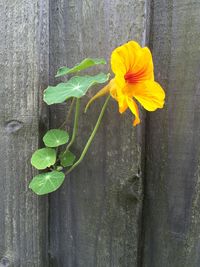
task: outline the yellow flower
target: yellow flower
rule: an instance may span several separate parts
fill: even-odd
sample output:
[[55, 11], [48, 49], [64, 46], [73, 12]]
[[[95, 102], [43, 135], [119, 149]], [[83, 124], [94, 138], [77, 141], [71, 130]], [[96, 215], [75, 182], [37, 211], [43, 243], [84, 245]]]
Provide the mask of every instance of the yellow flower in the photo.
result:
[[150, 50], [146, 47], [142, 48], [138, 43], [134, 41], [130, 41], [114, 50], [111, 55], [111, 67], [115, 77], [110, 81], [108, 85], [98, 92], [90, 101], [88, 105], [95, 99], [109, 92], [114, 99], [118, 102], [119, 108], [119, 112], [121, 113], [125, 112], [128, 107], [135, 116], [133, 123], [134, 127], [135, 126], [140, 123], [140, 119], [139, 114], [138, 107], [135, 100], [137, 100], [146, 110], [150, 111], [154, 111], [158, 108], [163, 108], [165, 96], [165, 93], [161, 86], [156, 82], [154, 80], [153, 63], [152, 56]]

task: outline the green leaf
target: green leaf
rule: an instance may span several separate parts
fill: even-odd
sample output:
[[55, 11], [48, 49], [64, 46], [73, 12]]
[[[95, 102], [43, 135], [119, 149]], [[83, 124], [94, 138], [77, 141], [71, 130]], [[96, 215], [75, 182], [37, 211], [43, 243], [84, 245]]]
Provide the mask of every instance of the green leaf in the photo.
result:
[[63, 102], [69, 98], [74, 97], [79, 98], [85, 95], [89, 88], [95, 84], [99, 84], [104, 83], [109, 80], [109, 74], [100, 73], [100, 74], [93, 76], [87, 76], [89, 75], [83, 76], [78, 76], [72, 77], [69, 81], [65, 83], [61, 83], [56, 86], [52, 86], [46, 87], [48, 88], [44, 90], [44, 101], [49, 105]]
[[57, 147], [59, 146], [67, 143], [69, 139], [69, 136], [67, 132], [63, 130], [57, 129], [51, 129], [45, 134], [43, 138], [44, 144], [48, 147]]
[[60, 162], [63, 167], [67, 167], [73, 165], [74, 162], [76, 157], [72, 152], [68, 151], [67, 152], [61, 153], [59, 157], [60, 158]]
[[95, 65], [103, 64], [107, 64], [106, 63], [105, 59], [101, 58], [100, 59], [96, 58], [87, 58], [77, 64], [72, 68], [64, 67], [66, 66], [59, 68], [59, 69], [55, 77], [57, 77], [64, 76], [64, 75], [80, 71], [86, 69]]
[[60, 187], [64, 180], [65, 176], [63, 172], [53, 171], [51, 172], [49, 172], [41, 174], [38, 175], [33, 178], [29, 185], [29, 188], [33, 190], [36, 194], [41, 195], [47, 194], [52, 192], [56, 190]]
[[50, 148], [41, 148], [43, 149], [36, 150], [32, 156], [31, 161], [31, 163], [36, 169], [41, 170], [45, 169], [45, 168], [49, 167], [54, 164], [55, 164], [56, 160], [56, 151], [54, 149]]

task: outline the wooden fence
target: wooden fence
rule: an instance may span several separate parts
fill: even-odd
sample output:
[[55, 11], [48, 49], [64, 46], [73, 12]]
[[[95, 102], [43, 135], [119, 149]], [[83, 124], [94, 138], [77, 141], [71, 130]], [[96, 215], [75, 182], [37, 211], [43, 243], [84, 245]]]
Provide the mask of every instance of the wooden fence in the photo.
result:
[[[1, 149], [0, 158], [0, 267], [189, 267], [200, 267], [200, 261], [200, 98], [200, 1], [196, 0], [7, 0], [0, 0], [0, 145]], [[165, 88], [167, 96], [165, 108], [154, 113], [142, 114], [142, 125], [132, 128], [130, 121], [130, 114], [119, 115], [114, 101], [109, 106], [103, 123], [88, 153], [84, 163], [68, 177], [61, 189], [47, 197], [37, 197], [28, 188], [28, 184], [33, 174], [30, 164], [31, 153], [40, 145], [41, 136], [46, 129], [56, 127], [65, 115], [66, 108], [64, 104], [49, 109], [42, 103], [42, 90], [49, 84], [55, 84], [54, 74], [59, 66], [66, 65], [71, 66], [85, 57], [104, 57], [108, 59], [111, 52], [115, 47], [134, 38], [143, 45], [147, 44], [153, 52], [156, 78]], [[79, 153], [88, 135], [88, 131], [94, 124], [102, 102], [92, 106], [90, 114], [81, 118], [80, 134], [75, 149]]]

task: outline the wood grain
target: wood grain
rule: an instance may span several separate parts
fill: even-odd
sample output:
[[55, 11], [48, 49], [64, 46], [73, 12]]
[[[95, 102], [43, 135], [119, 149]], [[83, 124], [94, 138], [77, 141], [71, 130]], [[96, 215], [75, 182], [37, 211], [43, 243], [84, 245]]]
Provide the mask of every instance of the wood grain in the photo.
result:
[[[119, 115], [117, 104], [112, 100], [104, 118], [103, 123], [83, 163], [68, 177], [60, 190], [50, 196], [50, 244], [51, 266], [68, 267], [95, 267], [120, 266], [125, 267], [136, 266], [138, 259], [138, 244], [139, 240], [142, 197], [142, 167], [144, 124], [136, 128], [132, 128], [132, 117], [130, 113]], [[51, 84], [58, 82], [53, 77], [58, 67], [65, 65], [71, 66], [86, 57], [104, 57], [108, 60], [112, 49], [131, 39], [135, 39], [143, 43], [145, 42], [146, 17], [145, 8], [145, 1], [123, 1], [115, 0], [108, 1], [104, 0], [86, 1], [71, 0], [67, 1], [51, 1], [50, 10], [50, 66]], [[87, 115], [82, 116], [77, 141], [73, 148], [76, 154], [79, 155], [97, 118], [104, 100], [100, 100], [92, 106]], [[65, 104], [51, 108], [51, 128], [58, 126], [65, 115]], [[109, 66], [101, 68], [107, 72]], [[94, 94], [95, 89], [90, 94]], [[86, 101], [82, 105], [82, 109]]]
[[1, 19], [0, 28], [0, 111], [0, 151], [0, 215], [0, 267], [44, 267], [48, 266], [47, 253], [47, 198], [37, 198], [28, 188], [29, 181], [34, 174], [31, 168], [30, 163], [31, 153], [38, 148], [39, 134], [44, 126], [46, 111], [41, 108], [41, 89], [47, 85], [48, 79], [48, 1], [44, 0], [33, 1], [27, 0], [20, 1], [16, 0], [10, 1], [4, 1], [0, 0], [0, 15]]
[[144, 219], [143, 232], [143, 262], [142, 266], [151, 267], [185, 267], [190, 266], [195, 267], [200, 266], [200, 258], [199, 254], [200, 242], [199, 234], [200, 230], [200, 185], [199, 181], [200, 151], [200, 80], [199, 76], [200, 70], [200, 35], [199, 31], [200, 25], [200, 18], [199, 14], [200, 6], [200, 1], [174, 0], [152, 1], [151, 16], [152, 21], [151, 28], [151, 44], [155, 61], [155, 69], [157, 78], [166, 89], [167, 95], [166, 105], [164, 109], [149, 115], [146, 133], [146, 170]]

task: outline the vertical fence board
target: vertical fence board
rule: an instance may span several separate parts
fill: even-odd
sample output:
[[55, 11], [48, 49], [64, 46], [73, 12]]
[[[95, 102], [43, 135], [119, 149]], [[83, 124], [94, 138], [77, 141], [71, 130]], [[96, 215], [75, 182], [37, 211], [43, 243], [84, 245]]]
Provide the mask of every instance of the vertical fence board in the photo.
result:
[[0, 30], [0, 111], [0, 151], [0, 204], [0, 266], [25, 267], [43, 267], [48, 266], [47, 257], [47, 218], [46, 198], [37, 198], [28, 188], [28, 184], [33, 174], [30, 165], [31, 152], [38, 148], [39, 124], [43, 125], [42, 121], [39, 122], [39, 118], [42, 112], [45, 120], [45, 111], [41, 111], [40, 89], [43, 88], [48, 81], [48, 0], [42, 0], [35, 1], [25, 0], [14, 0], [12, 1], [0, 1], [0, 15], [1, 19]]
[[200, 258], [199, 254], [200, 242], [199, 234], [200, 230], [200, 188], [199, 179], [200, 175], [199, 171], [200, 149], [199, 145], [200, 141], [200, 80], [199, 76], [200, 64], [200, 36], [199, 32], [200, 26], [200, 18], [199, 14], [200, 6], [200, 1], [174, 0], [162, 0], [158, 1], [152, 1], [152, 12], [151, 43], [156, 64], [155, 66], [157, 77], [166, 89], [167, 93], [167, 100], [165, 109], [149, 116], [147, 132], [145, 204], [144, 211], [144, 236], [143, 243], [144, 249], [143, 262], [142, 266], [153, 267], [183, 267], [190, 266], [195, 267], [200, 266]]
[[[117, 104], [112, 100], [104, 118], [103, 123], [83, 163], [68, 177], [60, 190], [50, 195], [50, 244], [51, 266], [55, 267], [80, 266], [84, 267], [107, 266], [136, 266], [138, 250], [138, 239], [140, 232], [140, 219], [142, 196], [142, 168], [141, 164], [143, 132], [142, 126], [132, 128], [132, 117], [130, 113], [123, 116], [119, 115]], [[85, 57], [104, 57], [108, 59], [113, 48], [129, 40], [134, 39], [144, 43], [146, 21], [145, 0], [133, 1], [102, 1], [98, 0], [92, 1], [81, 1], [75, 0], [63, 1], [51, 1], [50, 32], [51, 55], [50, 62], [51, 85], [57, 82], [53, 77], [58, 67], [66, 64], [71, 66]], [[104, 100], [96, 102], [90, 109], [87, 115], [81, 116], [79, 134], [74, 150], [79, 155], [96, 120]], [[58, 126], [65, 116], [65, 104], [51, 108], [51, 128]]]

